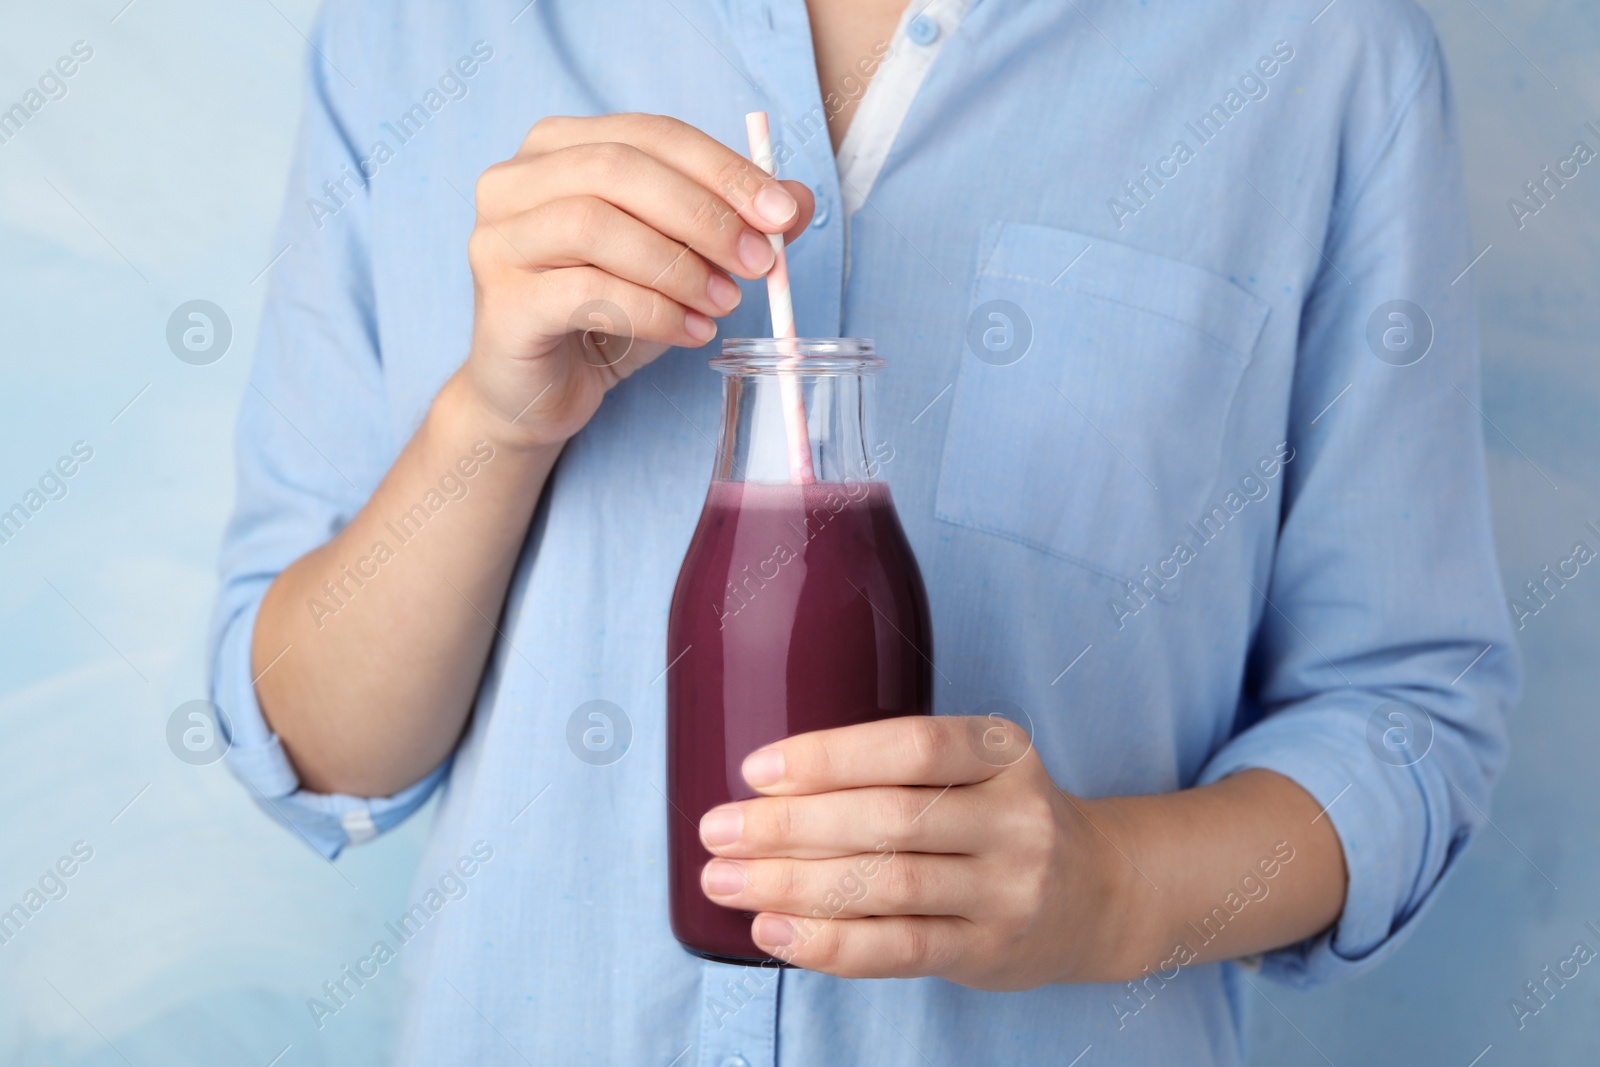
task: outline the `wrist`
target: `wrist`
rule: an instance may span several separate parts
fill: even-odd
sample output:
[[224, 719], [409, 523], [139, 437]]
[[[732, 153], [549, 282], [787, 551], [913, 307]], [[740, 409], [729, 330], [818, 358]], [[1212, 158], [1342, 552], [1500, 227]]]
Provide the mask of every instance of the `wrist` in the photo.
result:
[[1170, 954], [1173, 917], [1172, 895], [1151, 884], [1157, 873], [1150, 868], [1150, 852], [1140, 835], [1138, 814], [1114, 797], [1095, 799], [1072, 798], [1083, 826], [1091, 860], [1083, 866], [1090, 880], [1089, 891], [1096, 902], [1091, 923], [1091, 943], [1077, 961], [1069, 964], [1073, 972], [1070, 982], [1127, 982], [1158, 966]]
[[435, 398], [428, 415], [428, 424], [446, 440], [485, 440], [498, 451], [540, 463], [552, 463], [565, 444], [566, 438], [543, 434], [538, 427], [517, 417], [519, 413], [506, 413], [488, 399], [478, 386], [467, 363], [462, 365], [446, 382]]

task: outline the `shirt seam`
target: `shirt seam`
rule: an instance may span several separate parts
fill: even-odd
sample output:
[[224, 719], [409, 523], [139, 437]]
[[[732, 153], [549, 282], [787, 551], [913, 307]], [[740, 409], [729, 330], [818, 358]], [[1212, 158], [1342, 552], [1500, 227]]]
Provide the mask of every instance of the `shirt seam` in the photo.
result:
[[940, 521], [1001, 538], [1072, 564], [1098, 576], [1117, 583], [1125, 583], [1132, 580], [1113, 573], [1101, 566], [1042, 542], [1004, 528], [969, 519], [958, 517], [936, 504], [934, 515]]
[[1379, 139], [1370, 159], [1364, 166], [1360, 178], [1353, 183], [1351, 193], [1336, 205], [1325, 246], [1331, 248], [1337, 245], [1344, 229], [1355, 209], [1371, 186], [1379, 170], [1383, 158], [1393, 144], [1429, 74], [1438, 65], [1442, 65], [1441, 48], [1437, 36], [1432, 35], [1431, 45], [1407, 88], [1401, 95], [1384, 135]]
[[[1187, 327], [1223, 346], [1230, 351], [1248, 358], [1253, 354], [1253, 347], [1247, 350], [1238, 346], [1237, 342], [1219, 337], [1196, 323], [1140, 305], [1131, 303], [1081, 288], [1072, 286], [1062, 289], [1036, 278], [997, 271], [985, 271], [983, 276], [1027, 283], [1062, 292], [1071, 292], [1153, 316]], [[1255, 334], [1259, 339], [1259, 328]]]

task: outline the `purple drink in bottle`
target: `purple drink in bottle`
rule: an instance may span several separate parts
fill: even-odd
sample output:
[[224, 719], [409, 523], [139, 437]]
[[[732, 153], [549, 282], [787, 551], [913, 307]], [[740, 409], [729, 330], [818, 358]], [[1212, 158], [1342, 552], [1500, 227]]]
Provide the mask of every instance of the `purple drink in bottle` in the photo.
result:
[[[794, 734], [931, 711], [932, 640], [928, 607], [921, 576], [880, 471], [890, 451], [870, 449], [871, 373], [881, 366], [868, 340], [785, 340], [728, 340], [714, 366], [724, 374], [724, 408], [717, 463], [702, 515], [678, 577], [668, 627], [667, 723], [671, 924], [676, 938], [694, 955], [737, 964], [769, 961], [750, 936], [751, 914], [713, 904], [701, 891], [701, 869], [711, 859], [698, 837], [699, 818], [717, 805], [758, 795], [742, 781], [740, 763], [754, 749]], [[780, 380], [803, 387], [815, 483], [791, 482]]]

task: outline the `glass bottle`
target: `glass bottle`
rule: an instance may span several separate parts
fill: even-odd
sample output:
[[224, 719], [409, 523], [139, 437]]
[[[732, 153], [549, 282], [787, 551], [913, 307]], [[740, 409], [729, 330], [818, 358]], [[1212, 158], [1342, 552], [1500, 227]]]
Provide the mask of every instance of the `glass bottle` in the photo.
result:
[[[674, 934], [690, 953], [727, 963], [769, 963], [750, 937], [752, 914], [715, 905], [701, 890], [701, 871], [711, 857], [698, 838], [698, 820], [716, 805], [755, 796], [739, 772], [743, 759], [759, 747], [794, 734], [931, 711], [932, 636], [925, 587], [881, 473], [894, 452], [872, 438], [872, 375], [882, 364], [868, 339], [728, 339], [712, 365], [723, 374], [722, 424], [711, 487], [676, 583], [668, 626], [667, 734], [671, 922]], [[791, 441], [799, 439], [794, 397], [802, 397], [812, 482], [794, 475]]]

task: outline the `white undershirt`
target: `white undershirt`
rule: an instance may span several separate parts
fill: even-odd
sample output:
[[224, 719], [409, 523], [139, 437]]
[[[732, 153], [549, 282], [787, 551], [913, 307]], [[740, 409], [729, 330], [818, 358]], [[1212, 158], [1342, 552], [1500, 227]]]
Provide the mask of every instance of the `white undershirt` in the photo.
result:
[[904, 12], [891, 41], [890, 49], [869, 83], [836, 156], [847, 241], [850, 217], [866, 202], [905, 117], [936, 56], [960, 26], [972, 0], [914, 0]]

